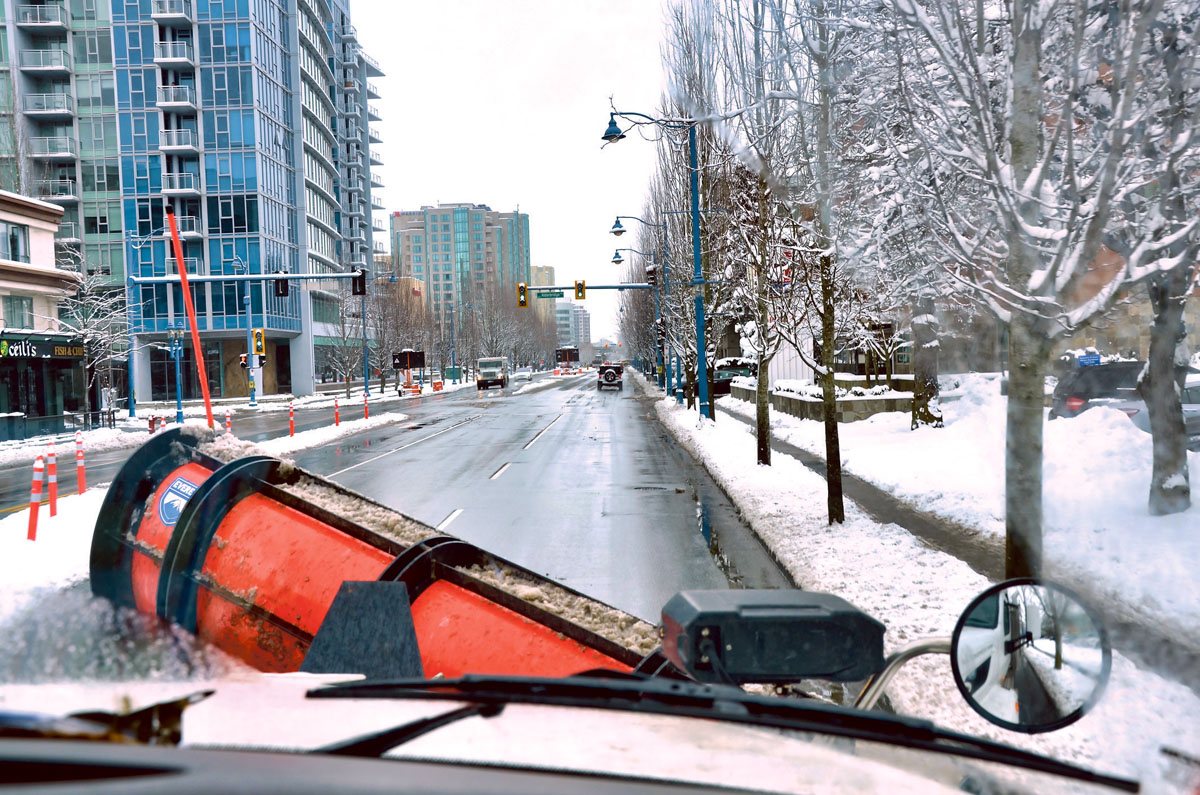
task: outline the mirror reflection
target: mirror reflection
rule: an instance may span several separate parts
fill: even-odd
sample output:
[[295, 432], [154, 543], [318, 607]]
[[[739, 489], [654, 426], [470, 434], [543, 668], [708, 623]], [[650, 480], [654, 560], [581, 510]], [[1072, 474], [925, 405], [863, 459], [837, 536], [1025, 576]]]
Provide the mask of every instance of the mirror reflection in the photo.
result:
[[1070, 594], [1050, 584], [1023, 583], [992, 588], [973, 603], [959, 623], [952, 651], [957, 684], [975, 709], [993, 721], [1027, 732], [1044, 731], [1078, 719], [1092, 702], [1107, 677], [1109, 658], [1102, 632], [1085, 607]]

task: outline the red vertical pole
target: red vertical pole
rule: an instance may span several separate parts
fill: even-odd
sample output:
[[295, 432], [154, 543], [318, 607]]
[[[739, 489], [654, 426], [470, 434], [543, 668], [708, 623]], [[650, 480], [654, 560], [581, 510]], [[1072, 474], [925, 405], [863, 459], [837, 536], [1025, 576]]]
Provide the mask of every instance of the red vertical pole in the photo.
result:
[[47, 475], [49, 498], [49, 515], [52, 517], [57, 515], [57, 470], [56, 459], [55, 444], [52, 440], [48, 445], [48, 460]]
[[289, 400], [289, 436], [294, 436], [294, 413], [293, 402]]
[[195, 309], [189, 286], [187, 274], [182, 253], [182, 246], [174, 214], [168, 209], [167, 219], [171, 235], [177, 270], [180, 276], [182, 292], [190, 328], [193, 351], [205, 406], [208, 427], [213, 430], [214, 424], [210, 393], [199, 335]]
[[364, 419], [369, 418], [369, 412], [368, 397], [364, 391], [363, 403], [364, 411]]
[[85, 460], [83, 445], [82, 431], [77, 431], [75, 443], [75, 455], [77, 470], [77, 490], [79, 494], [83, 494], [86, 490], [86, 483]]
[[30, 515], [27, 534], [28, 540], [36, 540], [36, 535], [38, 515], [41, 499], [43, 475], [44, 470], [43, 457], [39, 455], [35, 458], [30, 498]]
[[340, 425], [340, 418], [338, 400], [335, 396], [334, 414], [335, 426]]

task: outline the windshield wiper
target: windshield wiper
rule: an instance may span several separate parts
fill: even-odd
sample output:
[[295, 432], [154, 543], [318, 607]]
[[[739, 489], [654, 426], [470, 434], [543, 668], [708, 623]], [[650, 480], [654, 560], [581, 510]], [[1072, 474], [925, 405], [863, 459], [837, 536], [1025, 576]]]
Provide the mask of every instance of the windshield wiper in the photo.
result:
[[[308, 698], [411, 699], [466, 701], [476, 706], [520, 703], [608, 709], [702, 718], [838, 736], [1005, 764], [1138, 793], [1140, 786], [1136, 781], [1110, 776], [1014, 747], [939, 728], [930, 721], [903, 716], [865, 711], [814, 701], [750, 694], [734, 686], [699, 684], [687, 681], [642, 678], [616, 673], [604, 675], [598, 673], [560, 678], [514, 677], [469, 675], [454, 679], [345, 682], [307, 691]], [[426, 720], [442, 722], [424, 729], [421, 734], [458, 719], [457, 710]], [[420, 722], [396, 728], [399, 732]]]
[[490, 703], [478, 703], [448, 711], [432, 717], [416, 720], [394, 727], [315, 749], [311, 753], [377, 758], [393, 748], [427, 733], [465, 718], [477, 715], [487, 718], [500, 714], [504, 708], [504, 704]]

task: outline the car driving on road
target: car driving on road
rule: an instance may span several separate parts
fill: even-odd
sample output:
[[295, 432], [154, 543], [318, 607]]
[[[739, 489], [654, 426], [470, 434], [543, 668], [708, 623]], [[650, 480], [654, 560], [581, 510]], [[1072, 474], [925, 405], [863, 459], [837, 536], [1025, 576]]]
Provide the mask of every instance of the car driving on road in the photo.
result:
[[619, 364], [605, 363], [599, 366], [598, 371], [597, 389], [601, 390], [606, 387], [616, 388], [619, 392], [623, 390], [623, 366]]
[[531, 381], [533, 372], [531, 368], [526, 367], [524, 368], [519, 368], [514, 372], [512, 377], [514, 381]]

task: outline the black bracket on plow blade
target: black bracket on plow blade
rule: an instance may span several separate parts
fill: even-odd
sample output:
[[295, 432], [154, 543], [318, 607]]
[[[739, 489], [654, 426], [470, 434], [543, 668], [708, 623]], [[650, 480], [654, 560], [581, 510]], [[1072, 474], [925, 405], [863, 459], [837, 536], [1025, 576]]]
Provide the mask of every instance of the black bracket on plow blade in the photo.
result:
[[372, 680], [395, 679], [423, 679], [424, 675], [406, 585], [401, 582], [363, 582], [345, 581], [341, 586], [300, 667], [300, 671], [314, 673], [360, 673]]

